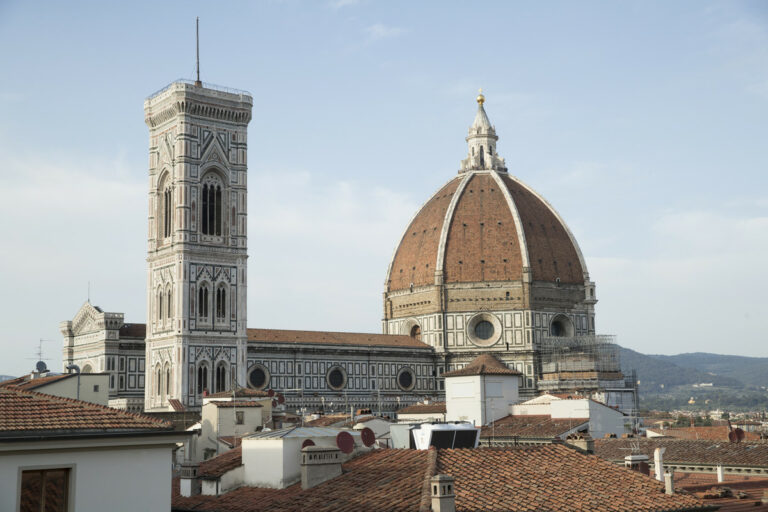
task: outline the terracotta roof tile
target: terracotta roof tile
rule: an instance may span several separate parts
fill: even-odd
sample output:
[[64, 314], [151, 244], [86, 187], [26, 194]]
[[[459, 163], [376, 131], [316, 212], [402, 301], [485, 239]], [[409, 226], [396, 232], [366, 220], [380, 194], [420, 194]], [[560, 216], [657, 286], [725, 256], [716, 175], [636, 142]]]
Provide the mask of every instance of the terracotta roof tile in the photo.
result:
[[595, 441], [595, 453], [605, 459], [619, 462], [624, 460], [625, 456], [631, 453], [632, 444], [639, 447], [639, 453], [646, 454], [652, 461], [655, 448], [660, 447], [665, 447], [664, 460], [677, 463], [737, 465], [741, 466], [768, 467], [768, 443], [751, 442], [731, 443], [727, 441], [688, 440], [668, 438], [635, 438], [633, 439], [601, 439]]
[[262, 403], [251, 401], [245, 401], [239, 400], [233, 401], [213, 400], [207, 403], [212, 404], [219, 408], [259, 408], [264, 407]]
[[550, 415], [511, 415], [500, 419], [489, 425], [482, 427], [481, 432], [481, 438], [504, 437], [515, 437], [552, 438], [566, 434], [576, 428], [588, 426], [589, 418], [552, 419]]
[[0, 388], [0, 434], [15, 434], [57, 431], [62, 434], [72, 431], [100, 431], [172, 430], [172, 425], [166, 422], [145, 416], [82, 401], [54, 396], [10, 387]]
[[[728, 438], [729, 430], [728, 426], [699, 426], [695, 427], [678, 427], [662, 429], [652, 429], [653, 431], [666, 436], [681, 439], [696, 439], [729, 442]], [[756, 432], [745, 432], [745, 436], [744, 440], [749, 441], [755, 441], [760, 440], [760, 434]]]
[[[266, 397], [269, 395], [266, 391], [250, 389], [251, 388], [238, 388], [234, 393], [236, 398], [257, 397]], [[223, 391], [207, 395], [206, 398], [231, 398], [233, 395], [233, 391]]]
[[435, 402], [430, 404], [419, 403], [408, 406], [398, 410], [397, 414], [442, 414], [446, 413], [446, 402]]
[[411, 222], [401, 240], [392, 261], [389, 279], [389, 290], [397, 290], [409, 288], [411, 283], [417, 286], [434, 284], [438, 250], [442, 230], [447, 210], [462, 177], [458, 176], [445, 185], [423, 205]]
[[28, 390], [32, 390], [38, 387], [48, 384], [67, 379], [68, 378], [73, 377], [77, 374], [59, 374], [57, 375], [52, 375], [31, 379], [27, 376], [20, 377], [20, 378], [7, 381], [4, 381], [0, 386], [14, 386], [19, 389]]
[[345, 422], [349, 417], [348, 415], [340, 414], [333, 414], [329, 415], [322, 415], [316, 419], [304, 422], [304, 426], [309, 427], [326, 427], [334, 425]]
[[186, 409], [179, 399], [169, 399], [168, 402], [172, 409], [177, 412], [182, 412], [186, 410]]
[[242, 450], [240, 446], [204, 461], [199, 464], [198, 472], [198, 476], [205, 479], [215, 478], [219, 478], [227, 472], [237, 467], [242, 465]]
[[317, 344], [375, 346], [420, 348], [418, 349], [432, 350], [430, 346], [406, 335], [389, 335], [383, 334], [361, 333], [314, 331], [285, 330], [269, 329], [252, 329], [248, 328], [247, 333], [249, 342]]
[[438, 473], [455, 477], [456, 509], [461, 512], [484, 511], [592, 511], [596, 512], [706, 510], [697, 498], [684, 494], [664, 495], [663, 484], [649, 477], [618, 466], [594, 456], [583, 455], [575, 450], [559, 445], [543, 445], [534, 447], [497, 449], [486, 448], [455, 450], [376, 450], [343, 464], [343, 475], [304, 491], [298, 484], [282, 490], [242, 487], [219, 497], [210, 496], [180, 497], [175, 487], [172, 510], [195, 510], [224, 512], [273, 511], [321, 511], [348, 512], [366, 510], [408, 511], [430, 511], [429, 478]]
[[461, 369], [448, 372], [443, 374], [443, 377], [470, 376], [481, 375], [522, 375], [519, 371], [509, 368], [491, 354], [486, 353], [481, 355], [476, 358], [465, 367]]

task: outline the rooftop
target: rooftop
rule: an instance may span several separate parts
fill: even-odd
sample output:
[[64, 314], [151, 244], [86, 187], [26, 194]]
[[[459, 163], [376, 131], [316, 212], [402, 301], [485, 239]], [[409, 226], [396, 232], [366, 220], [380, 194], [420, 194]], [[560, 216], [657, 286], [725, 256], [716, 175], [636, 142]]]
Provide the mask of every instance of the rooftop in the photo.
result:
[[242, 450], [240, 446], [237, 447], [224, 453], [201, 462], [198, 469], [198, 475], [202, 478], [219, 478], [227, 472], [241, 465], [242, 465]]
[[59, 397], [11, 387], [0, 388], [0, 437], [22, 437], [32, 435], [42, 435], [51, 436], [75, 433], [109, 433], [144, 431], [172, 431], [173, 427], [169, 423], [149, 417], [78, 400]]
[[460, 511], [618, 511], [656, 511], [707, 510], [700, 499], [684, 494], [667, 495], [663, 493], [663, 484], [649, 477], [560, 445], [541, 445], [522, 448], [492, 448], [441, 450], [375, 450], [343, 464], [344, 474], [308, 490], [302, 490], [298, 484], [285, 489], [242, 487], [221, 496], [198, 496], [183, 498], [174, 490], [172, 509], [178, 511], [192, 511], [243, 512], [261, 510], [280, 511], [299, 511], [304, 510], [341, 512], [367, 510], [408, 511], [430, 511], [429, 479], [436, 474], [447, 474], [455, 477], [456, 509]]
[[667, 438], [634, 438], [630, 439], [601, 439], [595, 441], [595, 454], [605, 459], [618, 462], [623, 461], [628, 454], [633, 453], [632, 445], [639, 447], [634, 453], [640, 453], [648, 456], [653, 461], [654, 449], [658, 447], [665, 447], [664, 460], [673, 463], [704, 464], [759, 467], [768, 467], [768, 443], [751, 442], [731, 443], [727, 441], [690, 440]]
[[394, 335], [363, 333], [312, 331], [265, 329], [256, 329], [248, 328], [247, 332], [248, 342], [280, 343], [348, 345], [419, 348], [427, 350], [431, 350], [430, 346], [406, 335]]
[[482, 427], [481, 432], [481, 438], [504, 437], [552, 438], [570, 433], [572, 430], [588, 426], [589, 418], [552, 419], [550, 415], [511, 415], [500, 419], [489, 425]]
[[420, 403], [414, 404], [395, 411], [399, 414], [442, 414], [446, 413], [446, 402], [434, 402], [428, 404]]
[[[667, 428], [665, 429], [655, 428], [649, 429], [655, 433], [670, 437], [681, 439], [696, 439], [728, 442], [728, 438], [729, 430], [728, 426], [697, 426], [693, 427]], [[744, 432], [745, 436], [744, 440], [749, 441], [756, 441], [760, 439], [760, 434], [755, 432]]]
[[444, 373], [442, 377], [472, 376], [481, 375], [522, 375], [519, 371], [509, 368], [503, 363], [499, 361], [496, 357], [491, 354], [486, 353], [477, 357], [464, 368]]
[[266, 391], [250, 389], [251, 388], [239, 388], [233, 392], [234, 391], [223, 391], [207, 395], [205, 398], [232, 398], [234, 393], [235, 398], [260, 397], [268, 397], [269, 395]]

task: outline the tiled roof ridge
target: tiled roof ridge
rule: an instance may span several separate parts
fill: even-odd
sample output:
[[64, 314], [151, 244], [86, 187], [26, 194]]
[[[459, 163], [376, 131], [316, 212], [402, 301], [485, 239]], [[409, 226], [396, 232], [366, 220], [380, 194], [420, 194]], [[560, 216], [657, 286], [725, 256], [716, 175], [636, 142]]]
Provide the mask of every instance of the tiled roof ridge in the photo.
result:
[[71, 373], [73, 374], [65, 374], [53, 375], [25, 380], [19, 383], [10, 384], [9, 386], [11, 386], [21, 390], [30, 391], [44, 385], [49, 384], [75, 376], [77, 374]]
[[508, 367], [492, 354], [486, 353], [478, 356], [463, 368], [443, 373], [443, 377], [494, 374], [521, 375], [521, 373]]
[[429, 512], [432, 510], [431, 505], [431, 478], [437, 474], [437, 455], [438, 451], [435, 447], [430, 447], [427, 454], [427, 466], [422, 487], [419, 512]]
[[[382, 340], [386, 341], [379, 346], [391, 346], [396, 347], [407, 346], [401, 343], [397, 343], [397, 341], [406, 342], [409, 347], [413, 348], [417, 347], [431, 350], [431, 346], [407, 335], [401, 334], [398, 335], [392, 334], [357, 332], [333, 331], [296, 330], [286, 329], [257, 328], [246, 328], [248, 341], [258, 342], [263, 341], [256, 338], [260, 331], [262, 336], [266, 338], [269, 332], [287, 334], [294, 333], [296, 336], [300, 334], [326, 336], [329, 340], [292, 340], [288, 339], [278, 340], [264, 340], [269, 343], [304, 343], [327, 344], [341, 344], [371, 346], [364, 341]], [[357, 337], [371, 338], [368, 340], [350, 341], [349, 337]], [[385, 344], [387, 340], [392, 340], [392, 344]]]
[[145, 420], [151, 422], [156, 423], [158, 428], [172, 429], [173, 425], [169, 422], [145, 415], [131, 412], [81, 400], [53, 395], [30, 390], [25, 390], [14, 387], [10, 389], [16, 393], [23, 394], [35, 395], [53, 402], [65, 402], [85, 408], [90, 408], [99, 411], [114, 413], [125, 417]]

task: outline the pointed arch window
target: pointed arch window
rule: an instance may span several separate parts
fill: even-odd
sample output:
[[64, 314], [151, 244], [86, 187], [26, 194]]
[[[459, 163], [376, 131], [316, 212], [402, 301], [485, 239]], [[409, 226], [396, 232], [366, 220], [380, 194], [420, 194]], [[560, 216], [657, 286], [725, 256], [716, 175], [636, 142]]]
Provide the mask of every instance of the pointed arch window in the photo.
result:
[[162, 321], [163, 319], [163, 294], [161, 290], [159, 290], [157, 294], [157, 317], [158, 321]]
[[485, 165], [484, 158], [484, 149], [482, 145], [480, 147], [479, 158], [480, 156], [480, 164], [483, 169]]
[[201, 285], [198, 291], [198, 313], [199, 317], [204, 318], [208, 318], [209, 306], [209, 291], [207, 285]]
[[160, 366], [158, 365], [156, 369], [156, 392], [157, 396], [161, 395], [162, 386], [161, 381], [161, 375], [162, 377]]
[[216, 388], [216, 392], [223, 391], [227, 389], [226, 380], [226, 364], [222, 362], [217, 365], [216, 370], [215, 380]]
[[226, 318], [226, 288], [222, 285], [217, 289], [216, 294], [216, 319], [219, 321], [224, 321]]
[[172, 316], [172, 291], [169, 289], [167, 292], [167, 307], [166, 318], [171, 320]]
[[201, 364], [198, 368], [197, 375], [197, 394], [202, 394], [208, 387], [208, 380], [207, 382], [208, 376], [207, 367], [205, 364]]
[[171, 236], [172, 224], [172, 191], [171, 187], [166, 187], [163, 192], [163, 237], [166, 238]]
[[166, 395], [170, 395], [171, 381], [171, 371], [169, 366], [166, 366], [165, 375], [165, 391]]
[[201, 217], [201, 227], [203, 235], [222, 236], [222, 218], [223, 214], [222, 191], [222, 185], [220, 180], [214, 175], [209, 174], [204, 180], [202, 191], [202, 199], [201, 204], [202, 208]]

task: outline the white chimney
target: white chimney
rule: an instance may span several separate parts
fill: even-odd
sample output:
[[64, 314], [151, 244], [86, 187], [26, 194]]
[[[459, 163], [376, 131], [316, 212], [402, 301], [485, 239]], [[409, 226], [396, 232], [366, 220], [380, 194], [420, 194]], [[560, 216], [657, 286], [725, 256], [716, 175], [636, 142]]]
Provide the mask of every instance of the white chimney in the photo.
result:
[[307, 446], [301, 449], [301, 481], [302, 489], [308, 489], [342, 474], [341, 460], [341, 452], [337, 447]]
[[430, 479], [431, 493], [431, 508], [432, 512], [456, 512], [455, 504], [454, 481], [454, 477], [447, 475], [435, 475]]
[[716, 469], [717, 475], [717, 482], [719, 483], [723, 483], [725, 474], [724, 472], [724, 468], [722, 465], [718, 465]]
[[199, 489], [200, 485], [197, 479], [198, 464], [189, 462], [188, 461], [181, 464], [180, 471], [180, 494], [184, 497], [189, 497], [200, 493]]
[[664, 482], [663, 461], [663, 455], [666, 449], [665, 447], [659, 447], [654, 450], [654, 460], [655, 478], [659, 481]]
[[665, 489], [665, 493], [669, 495], [674, 494], [674, 478], [673, 471], [671, 470], [664, 474]]

